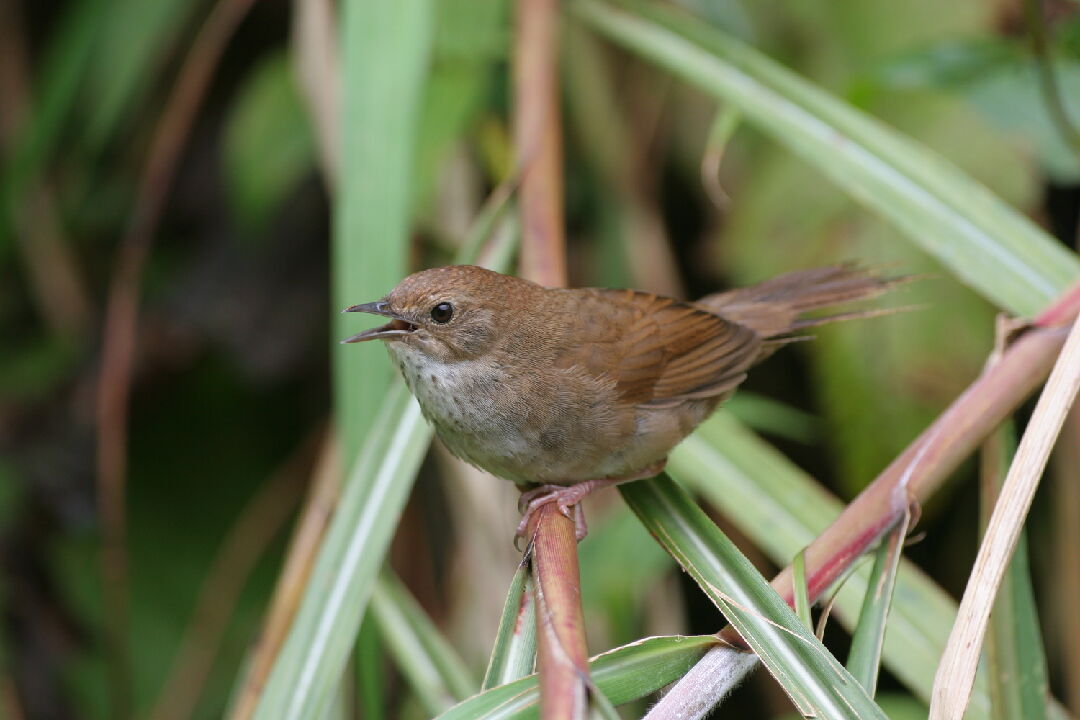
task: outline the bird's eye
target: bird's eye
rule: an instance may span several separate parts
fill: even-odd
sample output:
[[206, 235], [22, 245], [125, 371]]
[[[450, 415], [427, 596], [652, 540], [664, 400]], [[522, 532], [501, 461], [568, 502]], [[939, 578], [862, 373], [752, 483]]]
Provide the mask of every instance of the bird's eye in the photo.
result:
[[433, 307], [431, 311], [431, 317], [433, 321], [440, 324], [444, 324], [450, 321], [453, 317], [454, 309], [452, 305], [447, 302], [441, 302]]

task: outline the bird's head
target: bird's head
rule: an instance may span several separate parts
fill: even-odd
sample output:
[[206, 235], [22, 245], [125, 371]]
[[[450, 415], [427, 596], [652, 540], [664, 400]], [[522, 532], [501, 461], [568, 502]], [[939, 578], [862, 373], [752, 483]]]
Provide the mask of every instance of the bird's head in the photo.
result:
[[409, 350], [422, 353], [431, 359], [447, 363], [478, 357], [488, 350], [496, 340], [510, 306], [522, 301], [521, 295], [540, 287], [526, 281], [473, 266], [463, 265], [430, 269], [409, 275], [383, 299], [346, 308], [343, 312], [363, 312], [387, 317], [391, 320], [386, 324], [354, 335], [342, 341], [347, 344], [381, 339], [390, 344], [392, 350]]

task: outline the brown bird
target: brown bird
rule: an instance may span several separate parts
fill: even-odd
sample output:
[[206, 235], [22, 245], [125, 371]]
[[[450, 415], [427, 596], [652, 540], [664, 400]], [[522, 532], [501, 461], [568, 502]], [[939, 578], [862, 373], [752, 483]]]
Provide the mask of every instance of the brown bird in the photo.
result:
[[[410, 275], [381, 300], [345, 309], [390, 317], [390, 323], [347, 338], [346, 343], [382, 339], [424, 412], [447, 447], [459, 458], [524, 488], [540, 485], [523, 496], [524, 516], [518, 531], [522, 535], [533, 512], [545, 504], [556, 503], [565, 515], [587, 494], [600, 487], [653, 476], [663, 468], [670, 451], [725, 400], [745, 378], [747, 370], [790, 340], [793, 332], [830, 321], [877, 314], [874, 310], [806, 319], [805, 312], [879, 295], [899, 279], [880, 278], [857, 266], [840, 265], [788, 273], [750, 287], [707, 296], [693, 303], [633, 290], [547, 288], [522, 279], [471, 266], [439, 267]], [[579, 538], [585, 533], [584, 516], [575, 513]]]

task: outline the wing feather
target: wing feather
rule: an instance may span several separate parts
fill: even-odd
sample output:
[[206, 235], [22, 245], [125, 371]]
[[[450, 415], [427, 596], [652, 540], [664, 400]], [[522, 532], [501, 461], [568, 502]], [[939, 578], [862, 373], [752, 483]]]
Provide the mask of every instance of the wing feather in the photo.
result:
[[613, 378], [620, 399], [628, 404], [657, 408], [674, 406], [684, 401], [721, 396], [737, 386], [760, 354], [763, 340], [754, 330], [723, 318], [699, 307], [661, 296], [626, 290], [594, 290], [583, 296], [582, 316], [599, 320], [608, 327], [616, 326], [620, 331], [597, 340], [599, 352], [577, 353], [591, 365], [590, 370]]

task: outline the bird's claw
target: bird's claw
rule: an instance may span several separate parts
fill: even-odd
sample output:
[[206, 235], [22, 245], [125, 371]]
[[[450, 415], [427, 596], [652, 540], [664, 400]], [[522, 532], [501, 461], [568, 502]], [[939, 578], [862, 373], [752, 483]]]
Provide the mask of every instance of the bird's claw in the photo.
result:
[[588, 534], [587, 526], [580, 501], [589, 492], [575, 486], [543, 485], [520, 495], [519, 508], [523, 515], [522, 519], [517, 528], [515, 537], [524, 539], [536, 514], [543, 506], [555, 503], [561, 515], [574, 520], [576, 538], [579, 542]]

